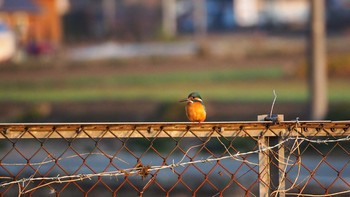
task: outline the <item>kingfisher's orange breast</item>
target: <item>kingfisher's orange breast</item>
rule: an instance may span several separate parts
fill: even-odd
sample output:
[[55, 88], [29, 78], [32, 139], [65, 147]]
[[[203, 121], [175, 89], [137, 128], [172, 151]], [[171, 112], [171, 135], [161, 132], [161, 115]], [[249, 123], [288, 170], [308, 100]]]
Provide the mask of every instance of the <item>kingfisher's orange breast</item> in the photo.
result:
[[191, 102], [193, 103], [188, 103], [186, 107], [186, 111], [188, 119], [193, 122], [203, 122], [205, 120], [206, 116], [206, 112], [205, 108], [203, 104], [199, 102]]

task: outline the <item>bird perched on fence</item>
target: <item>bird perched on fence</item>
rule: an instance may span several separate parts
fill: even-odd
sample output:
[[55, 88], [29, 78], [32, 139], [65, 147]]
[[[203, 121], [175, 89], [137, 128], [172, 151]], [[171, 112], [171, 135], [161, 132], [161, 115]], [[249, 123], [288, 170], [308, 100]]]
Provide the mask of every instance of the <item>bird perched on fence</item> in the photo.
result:
[[186, 112], [188, 119], [192, 122], [196, 122], [200, 123], [204, 121], [206, 118], [206, 110], [201, 97], [199, 93], [197, 92], [191, 92], [186, 99], [180, 100], [180, 102], [187, 102], [186, 108]]

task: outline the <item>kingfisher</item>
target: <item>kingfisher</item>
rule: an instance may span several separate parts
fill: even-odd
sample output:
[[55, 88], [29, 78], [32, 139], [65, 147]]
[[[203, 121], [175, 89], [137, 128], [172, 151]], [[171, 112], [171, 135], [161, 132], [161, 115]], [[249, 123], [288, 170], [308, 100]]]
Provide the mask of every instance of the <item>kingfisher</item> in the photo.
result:
[[191, 92], [186, 99], [180, 100], [180, 102], [187, 102], [186, 108], [186, 112], [188, 119], [192, 122], [196, 122], [200, 123], [204, 121], [206, 118], [206, 110], [201, 97], [199, 93], [197, 92]]

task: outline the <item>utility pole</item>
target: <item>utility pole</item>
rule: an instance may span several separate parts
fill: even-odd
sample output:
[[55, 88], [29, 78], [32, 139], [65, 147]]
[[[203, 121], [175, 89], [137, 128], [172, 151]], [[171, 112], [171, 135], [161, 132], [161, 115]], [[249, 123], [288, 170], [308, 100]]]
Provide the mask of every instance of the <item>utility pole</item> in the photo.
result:
[[192, 0], [193, 4], [193, 19], [194, 35], [194, 39], [196, 43], [197, 47], [197, 54], [201, 56], [205, 56], [208, 55], [209, 50], [208, 49], [208, 43], [206, 38], [207, 36], [207, 17], [206, 0]]
[[105, 33], [109, 34], [113, 34], [115, 30], [116, 14], [116, 0], [103, 0], [102, 3], [103, 15], [104, 19], [104, 29]]
[[326, 115], [328, 110], [327, 87], [327, 77], [326, 54], [326, 42], [325, 19], [325, 0], [311, 0], [311, 17], [309, 41], [309, 80], [310, 102], [310, 106], [311, 118], [315, 120], [319, 120], [324, 119]]
[[163, 32], [166, 37], [168, 37], [172, 38], [176, 36], [177, 30], [177, 24], [176, 5], [176, 0], [162, 0], [162, 10], [163, 28]]
[[194, 11], [193, 15], [194, 27], [194, 33], [196, 38], [200, 40], [202, 40], [205, 36], [207, 32], [207, 17], [206, 4], [206, 0], [191, 0], [193, 1]]

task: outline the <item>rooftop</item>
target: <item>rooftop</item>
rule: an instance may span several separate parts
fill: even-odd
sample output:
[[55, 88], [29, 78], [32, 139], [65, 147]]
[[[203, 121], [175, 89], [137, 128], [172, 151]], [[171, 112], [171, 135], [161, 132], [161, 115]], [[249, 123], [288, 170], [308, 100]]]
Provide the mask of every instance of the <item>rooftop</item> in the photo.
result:
[[34, 12], [38, 12], [39, 10], [39, 8], [37, 4], [31, 0], [0, 0], [0, 11], [11, 12], [17, 11]]

